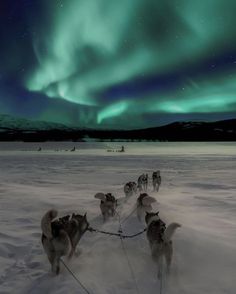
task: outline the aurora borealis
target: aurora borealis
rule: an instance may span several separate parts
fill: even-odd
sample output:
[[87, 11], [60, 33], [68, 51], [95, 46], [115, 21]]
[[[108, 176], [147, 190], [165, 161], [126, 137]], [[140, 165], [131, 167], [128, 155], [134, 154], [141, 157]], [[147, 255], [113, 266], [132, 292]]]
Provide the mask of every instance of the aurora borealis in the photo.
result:
[[12, 1], [2, 0], [0, 6], [1, 59], [0, 64], [0, 113], [7, 113], [31, 118], [72, 124], [83, 127], [116, 128], [135, 128], [155, 126], [178, 120], [215, 120], [235, 117], [236, 107], [236, 0], [208, 0], [201, 1], [189, 0], [67, 0], [18, 0]]

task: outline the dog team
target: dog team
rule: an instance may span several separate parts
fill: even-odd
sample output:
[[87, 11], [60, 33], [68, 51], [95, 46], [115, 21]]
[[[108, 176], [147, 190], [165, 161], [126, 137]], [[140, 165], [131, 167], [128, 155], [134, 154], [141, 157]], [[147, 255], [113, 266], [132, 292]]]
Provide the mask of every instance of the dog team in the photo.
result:
[[[72, 214], [72, 216], [68, 215], [61, 218], [57, 218], [58, 212], [52, 209], [47, 212], [43, 217], [41, 221], [42, 237], [42, 244], [45, 252], [51, 265], [52, 272], [59, 275], [60, 269], [60, 258], [63, 256], [70, 258], [75, 254], [76, 247], [84, 233], [89, 229], [89, 225], [86, 215]], [[140, 221], [145, 214], [146, 229], [146, 233], [149, 243], [153, 259], [158, 263], [161, 257], [165, 257], [167, 268], [167, 272], [169, 272], [173, 253], [172, 237], [175, 231], [180, 225], [177, 223], [171, 223], [167, 228], [165, 223], [159, 218], [159, 212], [156, 213], [152, 212], [152, 203], [156, 202], [156, 199], [147, 194], [148, 182], [148, 174], [142, 174], [139, 177], [137, 182], [129, 182], [124, 185], [124, 192], [126, 197], [130, 197], [137, 194], [138, 190], [140, 193], [136, 202], [137, 216]], [[117, 205], [117, 199], [110, 193], [97, 193], [94, 197], [100, 200], [100, 208], [103, 219], [105, 221], [110, 217], [115, 216]], [[152, 173], [152, 179], [153, 191], [158, 191], [161, 184], [161, 178], [160, 171], [156, 171]], [[159, 268], [159, 275], [160, 273], [160, 266]]]

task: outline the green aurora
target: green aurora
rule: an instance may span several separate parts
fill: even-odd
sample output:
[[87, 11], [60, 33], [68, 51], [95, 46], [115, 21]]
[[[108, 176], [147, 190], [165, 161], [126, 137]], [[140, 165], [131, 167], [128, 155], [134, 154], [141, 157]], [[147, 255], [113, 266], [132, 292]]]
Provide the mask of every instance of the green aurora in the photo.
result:
[[[30, 93], [40, 93], [48, 97], [66, 100], [78, 106], [77, 124], [84, 126], [139, 127], [151, 125], [147, 115], [179, 114], [226, 113], [236, 112], [236, 54], [236, 20], [235, 16], [236, 1], [210, 0], [199, 1], [191, 0], [85, 0], [49, 0], [43, 0], [44, 18], [37, 23], [31, 35], [32, 44], [36, 60], [35, 66], [26, 66], [23, 85]], [[56, 113], [46, 109], [40, 113], [39, 118], [49, 120], [61, 120]], [[227, 53], [227, 61], [224, 60]]]

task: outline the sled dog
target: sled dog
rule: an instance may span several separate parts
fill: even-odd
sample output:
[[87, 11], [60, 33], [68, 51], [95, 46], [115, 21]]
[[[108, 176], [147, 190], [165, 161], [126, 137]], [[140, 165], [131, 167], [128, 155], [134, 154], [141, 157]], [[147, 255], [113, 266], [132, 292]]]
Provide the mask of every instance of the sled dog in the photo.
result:
[[87, 220], [86, 214], [83, 216], [78, 214], [74, 214], [70, 217], [69, 215], [58, 219], [54, 219], [57, 217], [58, 213], [57, 211], [52, 209], [47, 212], [43, 217], [41, 221], [42, 236], [41, 239], [44, 250], [47, 255], [49, 261], [51, 265], [52, 272], [59, 274], [60, 270], [60, 257], [65, 256], [71, 258], [75, 252], [76, 247], [79, 241], [88, 228], [89, 224]]
[[138, 181], [138, 187], [140, 192], [143, 191], [147, 191], [148, 181], [148, 174], [144, 175], [146, 174], [143, 174], [139, 176]]
[[154, 172], [153, 172], [152, 176], [153, 190], [158, 192], [159, 190], [159, 188], [161, 184], [161, 179], [160, 172], [159, 170]]
[[146, 211], [149, 212], [153, 211], [152, 210], [152, 203], [156, 202], [156, 199], [150, 196], [146, 193], [141, 193], [137, 199], [137, 216], [140, 221], [142, 220], [142, 218]]
[[132, 196], [132, 195], [137, 193], [137, 184], [134, 182], [129, 182], [125, 184], [124, 188], [124, 192], [126, 196], [127, 197]]
[[101, 212], [103, 217], [104, 222], [105, 221], [110, 217], [115, 215], [117, 205], [117, 201], [114, 196], [110, 193], [105, 194], [103, 193], [97, 193], [94, 197], [101, 200], [100, 205]]
[[159, 212], [155, 213], [146, 212], [145, 220], [147, 225], [147, 233], [146, 233], [149, 243], [153, 259], [157, 262], [158, 266], [158, 277], [162, 276], [161, 275], [161, 268], [160, 263], [162, 262], [161, 258], [165, 257], [167, 269], [167, 273], [169, 273], [173, 254], [173, 246], [172, 237], [176, 229], [180, 227], [181, 225], [177, 223], [171, 223], [166, 229], [166, 224], [161, 220], [159, 216]]

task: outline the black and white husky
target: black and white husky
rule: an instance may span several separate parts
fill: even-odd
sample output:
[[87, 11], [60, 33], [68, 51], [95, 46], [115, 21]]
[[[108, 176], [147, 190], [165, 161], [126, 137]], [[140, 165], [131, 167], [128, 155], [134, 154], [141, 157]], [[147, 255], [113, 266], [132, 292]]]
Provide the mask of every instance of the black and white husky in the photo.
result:
[[125, 184], [124, 188], [124, 192], [126, 196], [127, 197], [132, 196], [132, 195], [137, 193], [137, 184], [134, 182], [129, 182]]
[[144, 216], [145, 212], [151, 212], [152, 210], [152, 203], [156, 202], [156, 199], [150, 196], [146, 193], [141, 193], [139, 197], [137, 199], [137, 216], [140, 221], [141, 221], [143, 216]]
[[148, 183], [148, 174], [144, 175], [146, 174], [143, 174], [139, 176], [138, 181], [138, 187], [140, 192], [143, 191], [147, 191]]
[[161, 179], [160, 172], [159, 170], [154, 172], [153, 172], [152, 176], [153, 190], [158, 192], [159, 188], [161, 184]]
[[76, 247], [79, 241], [88, 228], [89, 224], [87, 220], [86, 214], [83, 216], [78, 214], [74, 214], [70, 217], [69, 215], [62, 218], [55, 219], [59, 213], [55, 210], [49, 210], [43, 217], [41, 221], [42, 237], [41, 238], [44, 250], [47, 255], [48, 259], [51, 264], [52, 272], [59, 274], [60, 270], [60, 258], [63, 256], [72, 257], [75, 252]]
[[101, 212], [103, 217], [104, 222], [105, 221], [110, 217], [115, 215], [117, 205], [117, 201], [114, 196], [110, 193], [105, 194], [103, 193], [97, 193], [94, 197], [101, 200], [100, 205]]
[[173, 246], [172, 237], [176, 229], [180, 227], [181, 225], [177, 223], [171, 223], [166, 229], [166, 224], [161, 220], [159, 216], [159, 212], [153, 213], [146, 212], [145, 220], [147, 225], [147, 238], [149, 242], [150, 247], [152, 256], [159, 266], [158, 267], [158, 275], [160, 278], [161, 272], [161, 268], [160, 263], [162, 263], [162, 258], [165, 257], [167, 268], [167, 273], [169, 273], [173, 254]]

